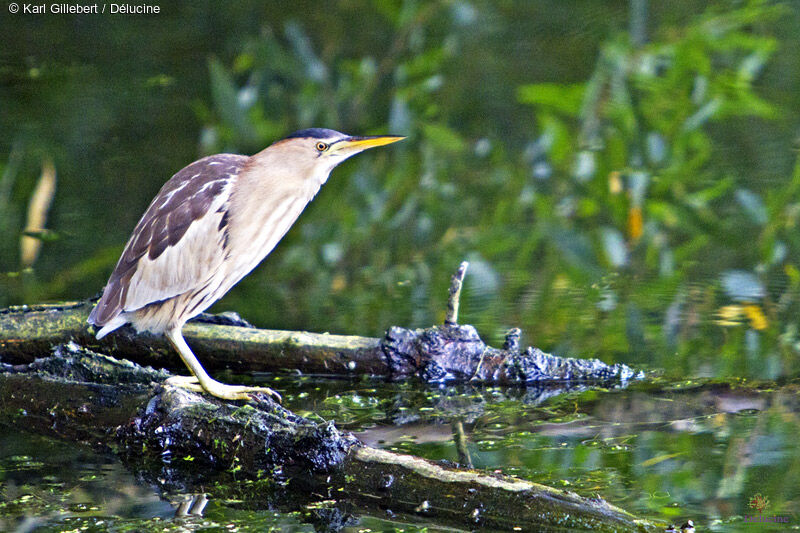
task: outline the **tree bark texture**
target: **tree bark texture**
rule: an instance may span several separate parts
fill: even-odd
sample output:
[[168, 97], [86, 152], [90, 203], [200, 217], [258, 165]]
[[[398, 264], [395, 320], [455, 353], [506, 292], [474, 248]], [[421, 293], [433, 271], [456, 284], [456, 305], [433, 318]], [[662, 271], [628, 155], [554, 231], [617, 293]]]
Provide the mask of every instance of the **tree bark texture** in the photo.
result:
[[[298, 371], [309, 374], [363, 376], [370, 375], [402, 379], [415, 375], [432, 382], [459, 381], [518, 384], [536, 382], [621, 381], [642, 378], [643, 374], [623, 364], [607, 365], [596, 359], [589, 360], [557, 357], [533, 347], [520, 350], [518, 329], [510, 330], [503, 349], [488, 347], [471, 325], [449, 324], [414, 330], [395, 326], [389, 328], [383, 338], [269, 330], [227, 324], [227, 320], [211, 317], [203, 321], [192, 321], [183, 328], [185, 338], [207, 370], [263, 371], [267, 372]], [[86, 320], [93, 305], [90, 301], [49, 305], [23, 306], [0, 310], [0, 361], [13, 364], [28, 364], [56, 345], [72, 341], [90, 349], [146, 365], [164, 368], [179, 368], [183, 366], [177, 354], [162, 335], [138, 334], [127, 325], [98, 341]]]

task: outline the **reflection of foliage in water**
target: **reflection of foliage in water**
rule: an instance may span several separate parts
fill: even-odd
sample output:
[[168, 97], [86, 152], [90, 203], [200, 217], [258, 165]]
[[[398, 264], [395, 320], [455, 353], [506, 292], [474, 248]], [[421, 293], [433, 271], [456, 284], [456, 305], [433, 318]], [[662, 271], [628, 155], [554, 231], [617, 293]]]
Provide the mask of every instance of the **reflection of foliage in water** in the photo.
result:
[[[286, 402], [294, 409], [318, 410], [324, 404], [328, 418], [350, 420], [349, 426], [370, 443], [394, 450], [435, 459], [460, 460], [449, 421], [464, 420], [469, 454], [476, 468], [494, 470], [591, 496], [596, 494], [637, 513], [682, 523], [688, 517], [712, 531], [746, 531], [752, 524], [743, 523], [743, 515], [753, 514], [747, 504], [757, 491], [770, 500], [770, 511], [782, 516], [790, 512], [799, 494], [795, 479], [800, 463], [800, 451], [792, 439], [799, 427], [797, 384], [777, 389], [735, 384], [684, 382], [637, 383], [624, 390], [585, 390], [531, 403], [523, 391], [486, 387], [445, 387], [397, 391], [394, 385], [330, 383], [313, 392], [303, 387], [298, 395], [294, 384], [284, 381]], [[777, 523], [766, 530], [780, 531], [783, 526]]]
[[[599, 495], [640, 515], [680, 522], [690, 517], [706, 531], [749, 531], [753, 526], [742, 518], [753, 513], [748, 504], [756, 492], [769, 499], [769, 514], [792, 516], [799, 493], [800, 451], [795, 442], [800, 426], [798, 384], [764, 389], [738, 384], [683, 382], [638, 383], [625, 390], [584, 390], [530, 403], [526, 390], [494, 387], [424, 387], [365, 381], [328, 380], [272, 376], [269, 385], [283, 391], [286, 405], [296, 412], [324, 412], [329, 419], [350, 421], [348, 426], [366, 439], [383, 438], [379, 446], [434, 459], [459, 460], [450, 421], [463, 420], [468, 452], [476, 468], [509, 474], [594, 497]], [[186, 495], [166, 493], [162, 502], [152, 490], [163, 485], [136, 485], [128, 472], [83, 448], [10, 432], [0, 442], [0, 525], [10, 530], [27, 516], [37, 516], [42, 531], [78, 530], [162, 531], [202, 525], [212, 530], [232, 524], [243, 531], [267, 530], [270, 526], [288, 531], [312, 531], [310, 511], [286, 512], [286, 507], [258, 507], [267, 492], [262, 482], [237, 482], [236, 489], [205, 484], [212, 497], [203, 517], [172, 518], [176, 504], [186, 499]], [[399, 525], [368, 518], [344, 531], [385, 530]], [[762, 524], [764, 531], [785, 531], [785, 524]], [[322, 494], [321, 505], [331, 498]]]

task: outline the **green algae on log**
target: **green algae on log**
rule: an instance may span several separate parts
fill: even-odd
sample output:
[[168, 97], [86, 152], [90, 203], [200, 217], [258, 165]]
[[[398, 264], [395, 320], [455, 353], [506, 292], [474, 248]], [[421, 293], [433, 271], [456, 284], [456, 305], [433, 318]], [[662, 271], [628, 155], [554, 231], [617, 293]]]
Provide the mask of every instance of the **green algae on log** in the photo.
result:
[[[306, 373], [335, 374], [384, 374], [387, 368], [382, 356], [376, 356], [380, 349], [380, 340], [374, 338], [259, 329], [193, 321], [184, 326], [183, 333], [193, 350], [208, 370], [228, 368], [241, 371], [280, 371], [294, 368]], [[142, 364], [171, 368], [180, 368], [184, 365], [163, 335], [138, 334], [130, 327], [122, 327], [98, 342], [86, 320], [94, 304], [88, 301], [46, 305], [21, 306], [0, 310], [0, 361], [17, 364], [30, 362], [37, 357], [48, 353], [52, 346], [73, 341], [83, 346]], [[212, 322], [221, 322], [217, 317]]]
[[340, 432], [332, 423], [317, 424], [288, 411], [267, 398], [241, 406], [156, 383], [164, 378], [164, 373], [71, 345], [56, 346], [52, 354], [27, 365], [0, 364], [0, 424], [89, 445], [117, 453], [132, 470], [146, 479], [154, 479], [146, 473], [156, 471], [158, 482], [187, 490], [213, 487], [208, 493], [224, 495], [226, 483], [231, 486], [230, 493], [239, 493], [244, 481], [273, 481], [272, 489], [292, 492], [302, 500], [319, 494], [319, 499], [354, 504], [365, 511], [387, 509], [401, 513], [421, 515], [431, 522], [470, 527], [548, 531], [578, 530], [591, 531], [655, 531], [659, 528], [601, 500], [587, 498], [518, 479], [455, 467], [364, 446], [350, 434]]
[[[380, 338], [269, 330], [229, 325], [230, 319], [215, 317], [188, 323], [183, 331], [188, 343], [208, 370], [225, 369], [276, 372], [289, 370], [322, 375], [375, 375], [403, 379], [416, 375], [427, 381], [473, 381], [515, 384], [536, 382], [621, 381], [643, 378], [643, 374], [623, 364], [607, 365], [596, 359], [588, 360], [557, 357], [532, 347], [521, 351], [518, 344], [519, 330], [511, 330], [502, 349], [490, 347], [482, 340], [473, 326], [452, 324], [413, 330], [393, 326]], [[52, 305], [23, 306], [0, 310], [0, 361], [15, 364], [29, 363], [58, 344], [73, 341], [83, 346], [142, 364], [168, 368], [183, 368], [178, 356], [162, 335], [138, 334], [129, 327], [121, 328], [98, 342], [85, 320], [93, 305], [90, 301]]]
[[551, 531], [649, 531], [654, 524], [638, 520], [632, 515], [600, 499], [583, 498], [574, 493], [522, 480], [469, 469], [460, 469], [435, 463], [416, 457], [368, 447], [361, 447], [352, 452], [353, 460], [348, 471], [352, 472], [350, 482], [344, 481], [345, 492], [349, 494], [357, 493], [364, 499], [374, 499], [374, 486], [380, 487], [380, 507], [426, 516], [436, 516], [453, 524], [466, 522], [476, 526], [498, 530]]

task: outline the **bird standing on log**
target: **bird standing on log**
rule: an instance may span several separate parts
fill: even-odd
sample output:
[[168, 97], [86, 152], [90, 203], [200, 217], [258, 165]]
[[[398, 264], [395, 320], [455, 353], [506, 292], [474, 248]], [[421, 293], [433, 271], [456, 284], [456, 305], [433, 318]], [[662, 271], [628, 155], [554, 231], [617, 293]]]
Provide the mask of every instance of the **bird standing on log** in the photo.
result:
[[205, 157], [183, 168], [165, 183], [136, 226], [98, 302], [88, 318], [89, 323], [101, 328], [95, 333], [98, 339], [129, 322], [138, 330], [165, 334], [194, 376], [169, 378], [170, 383], [228, 400], [249, 399], [249, 393], [262, 392], [279, 397], [277, 393], [266, 387], [233, 386], [220, 383], [208, 375], [180, 333], [186, 321], [207, 309], [261, 262], [279, 242], [328, 178], [333, 168], [348, 158], [366, 149], [392, 143], [404, 139], [399, 136], [354, 137], [332, 130], [315, 128], [298, 131], [252, 156], [221, 154]]

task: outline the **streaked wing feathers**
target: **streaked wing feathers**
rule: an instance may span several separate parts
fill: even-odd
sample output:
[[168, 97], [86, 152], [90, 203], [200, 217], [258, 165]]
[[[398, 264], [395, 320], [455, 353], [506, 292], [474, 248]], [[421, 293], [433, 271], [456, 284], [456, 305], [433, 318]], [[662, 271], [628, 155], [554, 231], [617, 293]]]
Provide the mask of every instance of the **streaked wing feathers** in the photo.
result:
[[218, 269], [225, 257], [225, 250], [227, 217], [225, 211], [233, 181], [250, 157], [230, 154], [220, 154], [201, 159], [185, 167], [168, 180], [151, 203], [134, 230], [104, 290], [103, 295], [89, 318], [90, 323], [103, 326], [124, 311], [133, 311], [151, 303], [164, 300], [203, 285]]

